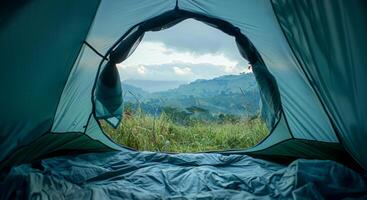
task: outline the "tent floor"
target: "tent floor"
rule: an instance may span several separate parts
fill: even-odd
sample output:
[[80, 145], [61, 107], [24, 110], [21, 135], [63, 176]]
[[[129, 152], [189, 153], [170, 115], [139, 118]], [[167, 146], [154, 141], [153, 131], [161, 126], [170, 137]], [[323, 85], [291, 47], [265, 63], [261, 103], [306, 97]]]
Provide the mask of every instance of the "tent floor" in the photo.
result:
[[334, 161], [299, 159], [288, 165], [282, 165], [243, 155], [199, 154], [171, 154], [144, 152], [120, 151], [119, 152], [97, 153], [92, 153], [75, 156], [56, 157], [42, 160], [32, 164], [25, 164], [13, 167], [9, 173], [3, 176], [0, 182], [0, 199], [9, 199], [37, 197], [43, 197], [40, 199], [112, 199], [116, 198], [129, 199], [136, 199], [199, 198], [210, 199], [214, 198], [221, 199], [271, 199], [275, 198], [286, 199], [299, 198], [326, 199], [336, 199], [348, 197], [367, 197], [367, 181], [362, 176], [350, 169]]

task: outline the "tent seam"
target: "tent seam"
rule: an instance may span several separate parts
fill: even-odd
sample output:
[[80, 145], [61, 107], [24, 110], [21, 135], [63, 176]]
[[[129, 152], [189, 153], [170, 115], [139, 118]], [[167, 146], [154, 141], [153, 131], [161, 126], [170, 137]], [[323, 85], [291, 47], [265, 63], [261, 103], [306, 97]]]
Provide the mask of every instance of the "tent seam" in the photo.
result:
[[[58, 109], [66, 86], [68, 82], [70, 77], [71, 77], [71, 73], [75, 66], [75, 64], [77, 61], [79, 57], [81, 51], [84, 45], [83, 46], [84, 41], [83, 41], [80, 46], [78, 51], [77, 51], [78, 53], [73, 63], [72, 64], [73, 67], [71, 67], [68, 73], [69, 73], [67, 78], [64, 83], [62, 91], [58, 100], [58, 102], [54, 113], [53, 116], [51, 125], [47, 132], [45, 134], [48, 132], [52, 132], [52, 128], [53, 128]], [[99, 6], [101, 2], [101, 0], [100, 0], [96, 6], [94, 14], [92, 19], [90, 23], [89, 24], [89, 28], [87, 32], [86, 33], [84, 38], [87, 38], [90, 32], [91, 28], [92, 25], [96, 16]]]
[[104, 54], [101, 53], [95, 48], [85, 40], [83, 43], [86, 44], [87, 48], [88, 47], [95, 53], [103, 59], [108, 61], [109, 59], [106, 57], [102, 55]]
[[283, 114], [284, 118], [287, 128], [288, 129], [290, 134], [292, 138], [295, 138], [293, 133], [289, 125], [288, 120], [286, 116], [285, 112], [283, 108], [283, 105], [282, 107], [282, 111], [281, 111]]

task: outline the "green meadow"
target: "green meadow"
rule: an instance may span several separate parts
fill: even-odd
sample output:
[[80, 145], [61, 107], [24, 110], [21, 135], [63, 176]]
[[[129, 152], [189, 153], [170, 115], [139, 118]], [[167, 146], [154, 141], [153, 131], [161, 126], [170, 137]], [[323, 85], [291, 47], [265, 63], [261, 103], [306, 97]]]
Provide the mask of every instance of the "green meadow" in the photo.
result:
[[115, 142], [138, 150], [145, 151], [172, 152], [196, 152], [216, 150], [243, 149], [251, 147], [257, 144], [268, 134], [268, 130], [265, 124], [260, 118], [256, 117], [246, 120], [236, 119], [238, 120], [228, 120], [224, 119], [219, 121], [214, 121], [192, 120], [184, 124], [173, 121], [171, 116], [163, 112], [163, 113], [155, 117], [138, 110], [133, 113], [125, 113], [124, 118], [118, 128], [114, 129], [106, 123], [102, 123], [103, 129]]

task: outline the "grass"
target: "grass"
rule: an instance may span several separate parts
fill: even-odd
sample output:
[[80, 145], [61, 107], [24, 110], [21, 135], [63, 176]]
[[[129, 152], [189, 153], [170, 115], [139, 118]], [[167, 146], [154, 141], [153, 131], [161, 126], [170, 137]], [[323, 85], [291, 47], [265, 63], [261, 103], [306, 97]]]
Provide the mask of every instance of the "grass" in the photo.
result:
[[132, 115], [125, 115], [123, 121], [117, 129], [113, 129], [106, 123], [102, 123], [102, 127], [107, 134], [117, 143], [139, 150], [167, 152], [195, 152], [215, 150], [243, 149], [254, 146], [262, 140], [268, 134], [268, 130], [265, 124], [261, 119], [257, 118], [245, 121], [233, 122], [209, 122], [197, 121], [185, 126], [180, 124], [174, 123], [168, 116], [163, 113], [158, 117], [153, 117], [140, 111]]

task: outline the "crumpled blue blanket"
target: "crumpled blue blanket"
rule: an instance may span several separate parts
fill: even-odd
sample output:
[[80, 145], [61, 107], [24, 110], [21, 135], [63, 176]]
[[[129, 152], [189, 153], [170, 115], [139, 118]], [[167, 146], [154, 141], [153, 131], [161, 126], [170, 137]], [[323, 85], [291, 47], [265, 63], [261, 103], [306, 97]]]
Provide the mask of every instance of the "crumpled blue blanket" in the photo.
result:
[[365, 178], [359, 174], [333, 161], [309, 160], [299, 159], [287, 166], [277, 164], [243, 155], [222, 155], [213, 153], [201, 154], [170, 154], [146, 152], [128, 152], [93, 153], [76, 156], [57, 157], [43, 160], [36, 164], [26, 164], [14, 167], [0, 182], [0, 199], [79, 199], [177, 199], [320, 199], [367, 198], [367, 183]]

